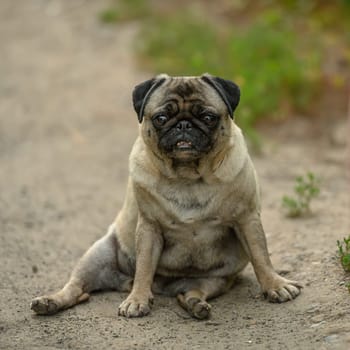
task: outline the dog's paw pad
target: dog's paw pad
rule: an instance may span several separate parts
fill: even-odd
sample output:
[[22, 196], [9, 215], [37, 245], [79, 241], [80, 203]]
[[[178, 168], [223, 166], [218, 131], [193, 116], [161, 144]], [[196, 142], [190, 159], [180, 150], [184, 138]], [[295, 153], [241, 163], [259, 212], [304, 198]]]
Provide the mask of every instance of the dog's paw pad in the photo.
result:
[[43, 315], [51, 315], [55, 313], [59, 310], [58, 304], [51, 298], [47, 297], [40, 297], [33, 299], [30, 305], [30, 307], [36, 314]]
[[204, 301], [198, 298], [191, 298], [186, 301], [187, 305], [187, 309], [190, 314], [194, 317], [198, 319], [205, 319], [209, 317], [211, 309], [211, 305]]

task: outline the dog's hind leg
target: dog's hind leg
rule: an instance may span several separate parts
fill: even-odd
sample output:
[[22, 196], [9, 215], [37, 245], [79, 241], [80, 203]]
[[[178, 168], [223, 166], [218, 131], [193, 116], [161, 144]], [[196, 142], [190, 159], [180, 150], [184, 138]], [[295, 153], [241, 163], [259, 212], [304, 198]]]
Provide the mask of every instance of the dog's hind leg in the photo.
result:
[[171, 295], [176, 295], [178, 302], [192, 317], [199, 319], [204, 319], [209, 317], [211, 309], [211, 307], [207, 300], [220, 295], [224, 293], [230, 289], [235, 279], [234, 277], [210, 277], [206, 278], [181, 278], [169, 283], [165, 283], [162, 287], [163, 289], [160, 293]]
[[118, 254], [119, 246], [114, 232], [115, 228], [113, 223], [110, 227], [106, 235], [92, 245], [79, 261], [74, 269], [68, 282], [61, 290], [56, 293], [51, 295], [38, 297], [32, 300], [31, 305], [31, 309], [36, 313], [42, 315], [49, 315], [73, 306], [88, 299], [91, 291], [112, 289], [122, 291], [130, 291], [132, 284], [132, 277], [123, 274], [118, 268]]
[[211, 305], [206, 301], [209, 299], [220, 295], [226, 292], [231, 287], [233, 283], [233, 279], [219, 277], [211, 278], [201, 278], [193, 281], [188, 284], [187, 290], [183, 293], [177, 294], [177, 299], [180, 305], [193, 317], [199, 319], [204, 319], [209, 317], [211, 309]]

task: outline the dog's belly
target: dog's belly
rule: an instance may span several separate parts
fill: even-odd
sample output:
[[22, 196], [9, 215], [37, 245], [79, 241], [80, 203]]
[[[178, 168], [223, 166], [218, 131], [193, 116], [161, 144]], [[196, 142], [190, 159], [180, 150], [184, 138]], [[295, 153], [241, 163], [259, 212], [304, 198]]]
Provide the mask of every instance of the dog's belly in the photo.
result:
[[211, 225], [207, 223], [199, 225], [183, 225], [173, 228], [169, 228], [163, 232], [164, 242], [164, 246], [157, 269], [156, 273], [163, 276], [186, 277], [215, 276], [229, 276], [238, 273], [246, 266], [248, 259], [242, 247], [233, 230], [227, 227], [220, 225]]

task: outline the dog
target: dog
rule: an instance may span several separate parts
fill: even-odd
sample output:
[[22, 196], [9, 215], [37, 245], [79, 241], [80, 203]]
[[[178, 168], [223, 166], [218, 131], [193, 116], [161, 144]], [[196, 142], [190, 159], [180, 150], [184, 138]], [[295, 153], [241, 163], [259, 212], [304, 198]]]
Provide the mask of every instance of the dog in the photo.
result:
[[231, 81], [206, 74], [195, 77], [173, 77], [163, 74], [137, 85], [133, 92], [133, 103], [140, 125], [140, 132], [131, 152], [129, 164], [130, 173], [125, 201], [119, 214], [105, 236], [93, 244], [80, 260], [64, 288], [52, 295], [32, 299], [31, 308], [37, 314], [48, 315], [73, 306], [88, 299], [91, 291], [110, 289], [130, 293], [119, 307], [118, 314], [127, 317], [139, 317], [149, 314], [153, 303], [153, 293], [177, 297], [180, 305], [194, 318], [203, 319], [210, 315], [211, 306], [207, 301], [228, 291], [234, 283], [236, 277], [248, 263], [252, 264], [263, 293], [272, 302], [284, 302], [294, 299], [300, 294], [302, 284], [282, 277], [276, 273], [270, 261], [264, 232], [260, 217], [260, 202], [258, 180], [241, 131], [234, 121], [234, 112], [240, 100], [240, 88]]

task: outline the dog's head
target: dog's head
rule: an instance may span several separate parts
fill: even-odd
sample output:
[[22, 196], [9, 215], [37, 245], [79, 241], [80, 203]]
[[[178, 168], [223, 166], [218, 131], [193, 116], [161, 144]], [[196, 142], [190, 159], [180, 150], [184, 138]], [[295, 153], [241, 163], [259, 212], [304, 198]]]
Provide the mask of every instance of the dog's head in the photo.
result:
[[145, 143], [158, 155], [184, 161], [191, 161], [202, 157], [217, 147], [217, 143], [222, 143], [230, 124], [233, 118], [233, 113], [239, 102], [240, 94], [238, 86], [232, 82], [218, 77], [214, 77], [208, 74], [197, 77], [172, 77], [165, 75], [160, 75], [136, 86], [133, 93], [133, 102], [141, 127], [141, 133]]

